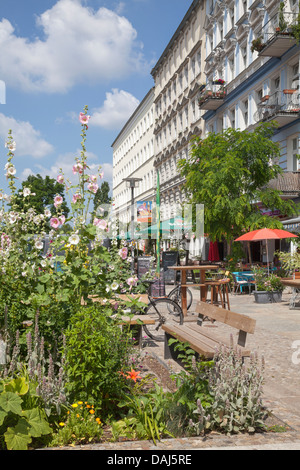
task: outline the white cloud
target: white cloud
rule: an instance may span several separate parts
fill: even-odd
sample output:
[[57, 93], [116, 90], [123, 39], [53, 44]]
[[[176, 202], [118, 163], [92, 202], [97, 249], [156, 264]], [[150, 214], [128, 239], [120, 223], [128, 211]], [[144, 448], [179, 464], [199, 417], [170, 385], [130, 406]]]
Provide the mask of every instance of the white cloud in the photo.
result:
[[135, 110], [139, 104], [139, 100], [129, 93], [123, 90], [113, 89], [112, 92], [106, 92], [106, 98], [102, 107], [93, 111], [89, 124], [112, 130], [115, 129], [120, 129], [126, 122]]
[[[70, 180], [72, 184], [76, 185], [78, 182], [78, 176], [73, 174], [72, 169], [75, 162], [74, 155], [80, 155], [81, 150], [77, 150], [77, 152], [69, 152], [59, 155], [52, 165], [48, 167], [39, 163], [36, 163], [33, 168], [25, 168], [22, 174], [22, 179], [26, 179], [31, 174], [40, 174], [43, 178], [48, 175], [50, 177], [56, 179], [61, 169], [66, 179]], [[112, 189], [112, 184], [113, 166], [109, 163], [100, 163], [97, 156], [91, 152], [86, 152], [87, 160], [89, 168], [87, 172], [89, 174], [97, 174], [100, 165], [105, 177], [98, 181], [99, 186], [102, 181], [107, 181]]]
[[77, 84], [95, 83], [128, 76], [133, 73], [144, 70], [145, 63], [141, 51], [142, 46], [137, 41], [137, 32], [126, 18], [104, 7], [100, 8], [96, 11], [82, 5], [80, 0], [58, 0], [54, 6], [46, 11], [37, 18], [37, 25], [41, 28], [43, 35], [32, 40], [24, 37], [18, 37], [11, 23], [5, 17], [0, 23], [0, 48], [1, 52], [0, 75], [7, 85], [17, 87], [26, 91], [65, 92]]
[[42, 138], [40, 132], [33, 127], [29, 122], [23, 121], [19, 121], [14, 118], [5, 116], [3, 113], [0, 113], [0, 136], [5, 142], [7, 139], [9, 130], [11, 129], [13, 138], [16, 143], [16, 147], [15, 156], [31, 156], [34, 158], [42, 158], [51, 153], [54, 149], [52, 145]]

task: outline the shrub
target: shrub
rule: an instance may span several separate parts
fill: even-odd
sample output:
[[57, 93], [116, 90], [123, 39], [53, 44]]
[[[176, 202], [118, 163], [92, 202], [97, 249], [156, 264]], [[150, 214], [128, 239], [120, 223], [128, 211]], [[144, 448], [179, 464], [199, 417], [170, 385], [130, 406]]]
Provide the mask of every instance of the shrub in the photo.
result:
[[121, 372], [128, 369], [132, 345], [130, 337], [126, 328], [122, 331], [115, 320], [110, 316], [114, 313], [110, 305], [93, 305], [89, 307], [83, 307], [71, 318], [70, 325], [66, 332], [66, 341], [65, 354], [67, 383], [66, 387], [71, 401], [75, 401], [79, 396], [82, 401], [92, 403], [98, 410], [105, 402], [107, 411], [119, 401], [125, 386]]
[[196, 422], [192, 419], [190, 422], [190, 427], [197, 435], [209, 429], [230, 433], [236, 433], [244, 431], [251, 432], [265, 428], [264, 422], [265, 412], [262, 403], [263, 363], [260, 366], [256, 355], [251, 356], [249, 367], [246, 367], [237, 349], [222, 346], [217, 352], [215, 356], [215, 366], [210, 370], [209, 377], [209, 388], [213, 398], [213, 404], [205, 409], [199, 399], [195, 413], [198, 417]]

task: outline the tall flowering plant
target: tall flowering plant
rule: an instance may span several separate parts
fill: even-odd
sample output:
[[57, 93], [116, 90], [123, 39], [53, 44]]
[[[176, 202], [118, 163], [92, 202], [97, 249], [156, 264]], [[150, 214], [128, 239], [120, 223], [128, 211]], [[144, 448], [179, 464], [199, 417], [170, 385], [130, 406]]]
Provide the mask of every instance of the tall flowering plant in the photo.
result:
[[[87, 161], [86, 142], [89, 118], [88, 107], [78, 117], [81, 125], [81, 153], [75, 160], [72, 171], [77, 180], [75, 184], [68, 179], [61, 170], [57, 176], [57, 181], [65, 186], [65, 192], [71, 207], [70, 215], [66, 218], [62, 211], [63, 197], [58, 194], [54, 197], [54, 214], [46, 206], [43, 214], [37, 214], [30, 205], [31, 188], [23, 188], [20, 195], [24, 199], [21, 212], [16, 203], [16, 196], [20, 197], [16, 187], [16, 169], [13, 163], [13, 157], [16, 146], [10, 130], [6, 145], [8, 149], [8, 159], [5, 169], [11, 195], [7, 195], [0, 191], [0, 200], [2, 201], [0, 227], [0, 305], [7, 305], [10, 325], [14, 322], [16, 331], [25, 320], [33, 320], [38, 308], [40, 313], [40, 325], [51, 334], [55, 331], [59, 332], [67, 326], [69, 316], [83, 303], [90, 303], [92, 294], [104, 298], [111, 298], [117, 289], [113, 289], [118, 283], [118, 289], [130, 289], [131, 285], [125, 282], [130, 278], [130, 264], [127, 260], [126, 244], [122, 244], [114, 237], [111, 250], [103, 247], [103, 238], [113, 235], [114, 227], [98, 213], [89, 223], [90, 214], [89, 207], [98, 189], [98, 181], [104, 176], [100, 166], [97, 173], [91, 171]], [[63, 227], [67, 222], [72, 228], [70, 233], [65, 233]], [[120, 282], [120, 271], [122, 272], [123, 286]], [[114, 265], [122, 263], [122, 270], [119, 266], [114, 269]], [[50, 231], [46, 228], [50, 223]]]

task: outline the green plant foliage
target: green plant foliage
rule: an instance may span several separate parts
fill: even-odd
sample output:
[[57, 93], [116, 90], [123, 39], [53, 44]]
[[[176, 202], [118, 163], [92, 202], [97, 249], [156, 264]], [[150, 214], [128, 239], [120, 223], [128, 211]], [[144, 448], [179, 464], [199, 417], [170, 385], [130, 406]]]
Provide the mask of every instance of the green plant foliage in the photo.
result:
[[132, 346], [130, 335], [126, 329], [121, 330], [117, 321], [111, 317], [115, 312], [110, 305], [104, 306], [95, 305], [88, 307], [83, 307], [71, 318], [70, 325], [66, 333], [66, 344], [65, 349], [67, 384], [67, 388], [71, 401], [79, 397], [83, 400], [95, 405], [100, 409], [105, 406], [106, 413], [115, 406], [115, 402], [121, 398], [125, 387], [121, 372], [127, 369], [129, 363]]
[[6, 445], [7, 450], [27, 450], [33, 438], [40, 438], [41, 436], [51, 434], [52, 430], [48, 423], [44, 412], [37, 396], [32, 394], [32, 388], [23, 376], [8, 382], [0, 381], [0, 434], [5, 439], [0, 441], [2, 446]]
[[205, 233], [209, 233], [212, 240], [221, 240], [223, 236], [227, 241], [230, 247], [233, 240], [245, 230], [252, 230], [263, 227], [276, 228], [282, 228], [282, 224], [276, 219], [262, 215], [259, 209], [253, 202], [257, 200], [262, 202], [265, 207], [271, 209], [279, 209], [282, 213], [292, 215], [296, 209], [291, 201], [284, 201], [280, 196], [280, 192], [268, 188], [268, 183], [283, 172], [277, 162], [280, 156], [279, 145], [271, 140], [275, 128], [274, 124], [262, 124], [250, 132], [230, 129], [218, 134], [211, 133], [204, 139], [194, 138], [190, 157], [179, 161], [179, 170], [186, 179], [184, 187], [189, 203], [204, 204], [205, 210]]

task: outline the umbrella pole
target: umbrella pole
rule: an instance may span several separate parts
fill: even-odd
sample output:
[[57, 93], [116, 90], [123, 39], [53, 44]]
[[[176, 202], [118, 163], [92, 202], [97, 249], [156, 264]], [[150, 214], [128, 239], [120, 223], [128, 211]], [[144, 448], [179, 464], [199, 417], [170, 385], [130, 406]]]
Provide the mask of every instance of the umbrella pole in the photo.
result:
[[267, 260], [268, 272], [268, 276], [269, 274], [269, 263], [268, 259], [269, 261], [268, 250], [268, 240], [266, 240], [266, 248]]

